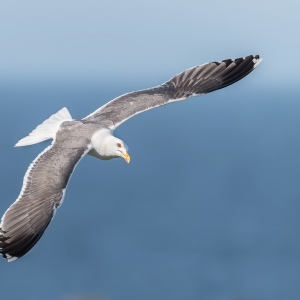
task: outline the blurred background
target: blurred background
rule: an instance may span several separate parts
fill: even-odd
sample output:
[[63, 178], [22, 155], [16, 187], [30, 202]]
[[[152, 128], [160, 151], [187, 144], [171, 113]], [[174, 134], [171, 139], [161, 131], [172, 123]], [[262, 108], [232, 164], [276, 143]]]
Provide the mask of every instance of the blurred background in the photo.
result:
[[1, 260], [1, 299], [118, 300], [188, 299], [193, 300], [296, 300], [300, 293], [300, 219], [300, 147], [299, 34], [299, 1], [218, 1], [172, 0], [133, 1], [59, 0], [45, 1], [2, 1], [0, 12], [0, 96], [1, 152], [0, 161], [1, 215], [18, 196], [25, 171], [31, 162], [50, 142], [45, 142], [31, 147], [13, 148], [14, 144], [52, 114], [66, 105], [74, 118], [82, 118], [120, 94], [157, 85], [186, 69], [206, 62], [257, 54], [265, 59], [253, 73], [234, 85], [206, 96], [152, 110], [131, 119], [117, 129], [114, 134], [126, 141], [132, 160], [128, 166], [123, 160], [102, 161], [87, 156], [81, 161], [72, 177], [64, 203], [39, 243], [24, 258], [12, 263]]

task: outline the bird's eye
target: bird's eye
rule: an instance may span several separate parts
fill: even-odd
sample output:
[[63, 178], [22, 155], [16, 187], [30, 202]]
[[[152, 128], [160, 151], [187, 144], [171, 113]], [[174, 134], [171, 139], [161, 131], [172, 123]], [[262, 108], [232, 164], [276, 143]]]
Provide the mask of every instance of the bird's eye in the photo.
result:
[[121, 143], [117, 143], [117, 145], [120, 149], [121, 147]]

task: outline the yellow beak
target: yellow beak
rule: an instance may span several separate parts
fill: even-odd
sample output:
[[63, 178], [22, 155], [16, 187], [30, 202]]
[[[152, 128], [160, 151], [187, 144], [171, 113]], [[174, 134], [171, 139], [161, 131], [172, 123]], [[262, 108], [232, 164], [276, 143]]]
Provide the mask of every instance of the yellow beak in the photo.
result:
[[128, 153], [122, 153], [122, 156], [127, 163], [131, 162], [130, 161], [130, 157]]

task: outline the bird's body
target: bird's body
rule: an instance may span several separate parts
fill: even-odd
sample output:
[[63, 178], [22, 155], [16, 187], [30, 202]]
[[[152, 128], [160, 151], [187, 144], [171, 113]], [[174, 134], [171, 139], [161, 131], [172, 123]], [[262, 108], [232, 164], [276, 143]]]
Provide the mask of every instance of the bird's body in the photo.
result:
[[113, 136], [114, 129], [128, 119], [141, 112], [170, 103], [187, 99], [192, 96], [202, 95], [227, 86], [239, 80], [251, 72], [261, 61], [258, 55], [234, 60], [228, 60], [201, 65], [182, 72], [163, 84], [156, 87], [123, 95], [109, 102], [91, 114], [81, 120], [73, 120], [66, 108], [53, 115], [42, 124], [37, 127], [31, 134], [18, 142], [15, 146], [25, 146], [33, 144], [49, 139], [53, 139], [52, 144], [45, 149], [30, 165], [25, 175], [22, 188], [19, 197], [7, 210], [2, 217], [0, 227], [0, 252], [8, 261], [12, 261], [26, 254], [40, 238], [51, 221], [58, 207], [62, 204], [69, 179], [77, 164], [86, 153], [105, 160], [122, 156], [129, 163], [130, 158], [127, 152], [128, 148], [124, 142]]

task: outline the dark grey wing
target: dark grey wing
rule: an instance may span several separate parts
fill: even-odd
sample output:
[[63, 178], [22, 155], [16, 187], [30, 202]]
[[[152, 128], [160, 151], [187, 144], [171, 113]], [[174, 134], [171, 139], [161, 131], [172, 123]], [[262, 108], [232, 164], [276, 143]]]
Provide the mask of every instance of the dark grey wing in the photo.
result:
[[258, 55], [252, 56], [232, 60], [230, 59], [219, 62], [213, 62], [194, 67], [183, 72], [177, 75], [161, 85], [153, 88], [134, 92], [123, 95], [109, 102], [94, 112], [83, 119], [89, 122], [100, 122], [107, 125], [112, 130], [131, 117], [144, 111], [173, 102], [184, 100], [192, 96], [202, 95], [228, 86], [240, 80], [254, 70], [261, 60]]
[[54, 216], [56, 210], [62, 203], [66, 188], [70, 177], [76, 165], [86, 152], [90, 150], [88, 146], [76, 148], [68, 148], [62, 147], [61, 143], [56, 142], [44, 150], [32, 163], [29, 167], [25, 175], [22, 189], [18, 198], [7, 210], [3, 215], [0, 226], [0, 252], [4, 258], [8, 258], [8, 261], [12, 261], [26, 254], [37, 242], [41, 237]]

